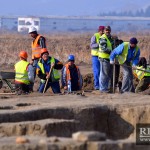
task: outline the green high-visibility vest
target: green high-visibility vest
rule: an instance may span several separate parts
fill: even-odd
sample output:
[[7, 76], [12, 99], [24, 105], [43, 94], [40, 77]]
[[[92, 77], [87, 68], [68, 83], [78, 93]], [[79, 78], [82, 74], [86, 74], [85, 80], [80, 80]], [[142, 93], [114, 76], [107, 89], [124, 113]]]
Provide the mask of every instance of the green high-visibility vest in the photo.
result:
[[[60, 79], [60, 75], [59, 71], [53, 68], [52, 73], [51, 71], [51, 76], [50, 77], [52, 82], [55, 82], [59, 80]], [[45, 74], [45, 72], [44, 67], [42, 62], [41, 64], [41, 58], [38, 62], [38, 66], [39, 66], [43, 74]], [[50, 62], [53, 63], [55, 63], [55, 61], [54, 57], [51, 57], [51, 58]], [[45, 80], [41, 79], [41, 82], [44, 83], [45, 83]]]
[[[135, 70], [134, 73], [136, 73], [138, 79], [141, 80], [142, 80], [144, 76], [150, 76], [150, 67], [148, 65], [147, 69], [146, 69], [141, 66], [142, 67], [137, 67], [137, 69], [142, 69], [140, 70]], [[144, 72], [144, 71], [148, 71], [149, 72]], [[143, 70], [143, 71], [142, 72], [142, 70]]]
[[[99, 50], [99, 48], [95, 49], [92, 49], [91, 51], [91, 55], [94, 56], [98, 56]], [[99, 40], [101, 35], [99, 33], [95, 33], [94, 35], [96, 38], [96, 43], [99, 44]]]
[[147, 72], [145, 72], [144, 76], [150, 76], [150, 66], [147, 66], [147, 67], [146, 71], [149, 71]]
[[[97, 55], [101, 58], [104, 58], [109, 59], [110, 58], [110, 54], [106, 53], [104, 53], [106, 52], [101, 49], [101, 45], [99, 43], [99, 55]], [[105, 38], [107, 42], [107, 50], [108, 48], [111, 52], [112, 50], [112, 45], [109, 39], [108, 38], [104, 33], [100, 38]]]
[[[140, 80], [144, 77], [144, 71], [136, 70], [134, 70], [134, 74], [135, 73], [137, 78]], [[137, 67], [137, 69], [140, 69], [145, 70], [142, 66], [141, 67]]]
[[[128, 53], [129, 46], [129, 42], [124, 42], [124, 49], [121, 55], [118, 55], [118, 58], [119, 64], [123, 64], [126, 60]], [[139, 49], [139, 48], [137, 45], [135, 48], [135, 52], [134, 57], [135, 57]], [[134, 59], [134, 58], [133, 57], [133, 59]]]
[[28, 85], [30, 82], [28, 76], [27, 66], [29, 65], [29, 62], [22, 60], [18, 62], [15, 64], [15, 81], [26, 84]]

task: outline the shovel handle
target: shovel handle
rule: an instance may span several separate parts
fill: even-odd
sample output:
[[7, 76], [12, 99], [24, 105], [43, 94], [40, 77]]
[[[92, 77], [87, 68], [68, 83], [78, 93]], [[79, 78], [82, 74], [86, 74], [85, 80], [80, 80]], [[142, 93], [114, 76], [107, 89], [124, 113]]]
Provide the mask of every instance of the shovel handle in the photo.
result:
[[116, 71], [115, 67], [116, 68], [115, 64], [113, 64], [113, 93], [115, 93], [115, 81]]
[[[45, 93], [46, 89], [49, 79], [49, 77], [46, 81], [44, 88], [43, 93]], [[49, 74], [50, 76], [53, 68], [53, 66], [50, 68]]]

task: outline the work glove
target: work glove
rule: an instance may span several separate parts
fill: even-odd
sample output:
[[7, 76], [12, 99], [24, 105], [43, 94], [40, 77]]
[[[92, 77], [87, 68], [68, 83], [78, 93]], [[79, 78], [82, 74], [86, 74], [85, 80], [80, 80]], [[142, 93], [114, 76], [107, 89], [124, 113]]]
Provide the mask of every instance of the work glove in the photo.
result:
[[114, 63], [114, 61], [110, 61], [110, 64], [113, 65]]

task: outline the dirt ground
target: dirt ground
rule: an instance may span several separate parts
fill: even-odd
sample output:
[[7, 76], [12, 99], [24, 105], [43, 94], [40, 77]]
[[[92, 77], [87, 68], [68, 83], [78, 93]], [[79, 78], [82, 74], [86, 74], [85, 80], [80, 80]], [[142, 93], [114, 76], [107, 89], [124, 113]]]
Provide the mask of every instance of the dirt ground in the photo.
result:
[[[83, 77], [83, 89], [86, 90], [93, 90], [94, 88], [93, 77], [91, 65], [85, 64], [86, 63], [81, 63], [77, 66], [79, 66], [81, 73]], [[13, 66], [9, 65], [9, 66], [2, 65], [1, 69], [2, 67], [1, 71], [8, 72], [14, 72]], [[37, 76], [35, 82], [34, 87], [34, 91], [37, 91], [39, 84], [40, 80]], [[4, 84], [2, 88], [0, 90], [2, 93], [4, 92], [8, 92], [6, 93], [10, 92], [10, 91], [7, 86], [7, 84]], [[11, 81], [12, 85], [13, 84], [15, 83], [13, 81], [15, 80], [8, 80]], [[52, 94], [52, 91], [50, 90], [47, 91], [48, 92], [50, 91]]]
[[[21, 136], [27, 136], [30, 141], [29, 146], [27, 150], [35, 150], [35, 148], [31, 146], [39, 145], [39, 143], [34, 143], [37, 137], [39, 138], [37, 141], [45, 140], [46, 142], [51, 136], [60, 137], [71, 137], [74, 132], [81, 131], [97, 131], [101, 132], [106, 133], [108, 140], [104, 144], [110, 148], [107, 149], [111, 149], [108, 141], [112, 143], [111, 139], [117, 144], [118, 144], [120, 148], [114, 150], [127, 150], [120, 147], [120, 142], [115, 140], [124, 139], [122, 140], [128, 139], [127, 146], [128, 144], [128, 150], [141, 150], [136, 148], [135, 139], [136, 132], [135, 128], [137, 123], [149, 123], [150, 121], [149, 115], [150, 109], [149, 94], [150, 96], [150, 88], [147, 93], [142, 93], [138, 94], [130, 93], [119, 94], [117, 90], [115, 94], [110, 94], [100, 93], [99, 91], [93, 90], [93, 77], [91, 65], [80, 63], [79, 67], [83, 76], [83, 87], [84, 93], [80, 91], [76, 93], [66, 94], [53, 94], [51, 90], [49, 90], [43, 94], [36, 92], [39, 85], [39, 79], [37, 76], [34, 88], [34, 92], [27, 95], [21, 95], [11, 94], [6, 83], [0, 90], [0, 149], [12, 150], [16, 150], [17, 145], [15, 142], [16, 137]], [[1, 71], [13, 71], [13, 66], [5, 66]], [[23, 144], [20, 144], [19, 150], [24, 150]], [[71, 145], [71, 147], [76, 144], [71, 143], [63, 145]], [[74, 149], [68, 148], [68, 150], [77, 150], [77, 145]], [[83, 150], [88, 149], [79, 147], [78, 150]], [[148, 150], [148, 147], [144, 147], [143, 149]], [[5, 144], [8, 139], [9, 144]], [[59, 146], [59, 143], [54, 143], [58, 146]], [[66, 149], [64, 148], [56, 148], [59, 149]], [[91, 148], [92, 149], [98, 150], [95, 148]], [[68, 143], [70, 140], [67, 139]], [[41, 146], [39, 149], [42, 150]], [[51, 147], [48, 149], [52, 149]]]
[[[92, 66], [88, 64], [84, 63], [81, 63], [77, 65], [79, 66], [83, 79], [83, 90], [88, 92], [88, 91], [90, 92], [94, 90], [94, 82], [92, 70]], [[2, 65], [1, 70], [1, 71], [8, 72], [14, 72], [13, 65]], [[8, 93], [11, 91], [8, 88], [7, 84], [3, 84], [3, 86], [0, 90], [1, 93]], [[35, 82], [34, 87], [34, 91], [36, 92], [39, 86], [40, 80], [37, 76]], [[145, 91], [140, 93], [141, 94], [143, 94], [150, 95], [150, 88]], [[120, 74], [119, 81], [122, 81], [123, 77], [122, 69], [121, 71], [120, 69]], [[137, 85], [139, 81], [135, 78], [134, 79], [134, 85], [136, 88], [136, 84]], [[14, 87], [14, 80], [8, 80], [11, 81], [11, 82]], [[47, 92], [48, 93], [49, 91], [52, 95], [52, 92], [50, 88]], [[119, 90], [119, 86], [116, 90], [117, 93]], [[34, 93], [33, 95], [35, 95]], [[60, 84], [61, 86], [61, 83]], [[98, 91], [97, 92], [98, 94]]]

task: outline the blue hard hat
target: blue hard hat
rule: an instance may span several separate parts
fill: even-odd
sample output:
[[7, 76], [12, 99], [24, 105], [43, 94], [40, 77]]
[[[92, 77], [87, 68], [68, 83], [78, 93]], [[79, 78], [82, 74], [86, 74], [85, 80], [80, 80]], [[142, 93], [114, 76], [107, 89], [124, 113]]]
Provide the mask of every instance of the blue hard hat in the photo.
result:
[[68, 58], [68, 60], [74, 61], [75, 59], [74, 55], [69, 55]]

